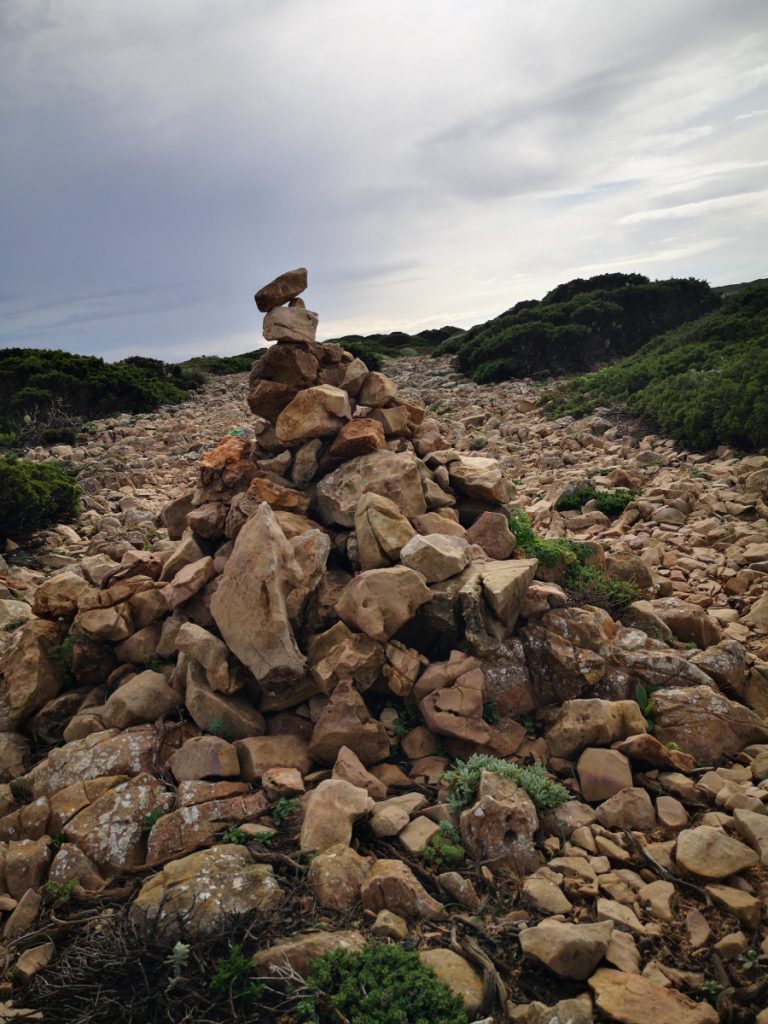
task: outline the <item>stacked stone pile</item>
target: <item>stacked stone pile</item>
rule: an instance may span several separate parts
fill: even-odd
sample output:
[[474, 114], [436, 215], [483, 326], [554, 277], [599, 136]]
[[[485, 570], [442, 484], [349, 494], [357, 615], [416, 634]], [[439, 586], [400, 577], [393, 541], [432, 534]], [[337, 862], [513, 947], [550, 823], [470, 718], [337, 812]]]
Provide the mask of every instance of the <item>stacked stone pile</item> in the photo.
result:
[[[137, 926], [169, 942], [213, 935], [243, 920], [278, 914], [288, 896], [279, 865], [257, 855], [276, 828], [294, 857], [312, 855], [304, 883], [313, 909], [306, 930], [254, 955], [260, 973], [287, 963], [300, 973], [325, 948], [359, 948], [369, 935], [416, 942], [426, 959], [465, 999], [469, 1013], [519, 1021], [614, 1019], [628, 1024], [718, 1021], [705, 993], [714, 972], [725, 981], [722, 1011], [758, 1005], [742, 957], [768, 958], [764, 927], [768, 898], [768, 724], [746, 695], [760, 689], [759, 665], [705, 608], [673, 594], [659, 598], [649, 575], [646, 595], [621, 623], [595, 606], [574, 607], [563, 587], [563, 571], [525, 557], [508, 525], [516, 490], [500, 461], [450, 446], [421, 403], [338, 346], [316, 342], [318, 316], [303, 306], [306, 270], [281, 275], [255, 295], [270, 346], [254, 365], [247, 394], [253, 421], [203, 454], [192, 489], [165, 507], [164, 532], [152, 546], [90, 553], [36, 587], [31, 603], [34, 618], [11, 633], [0, 663], [0, 907], [10, 962], [35, 950], [39, 969], [56, 954], [35, 940], [47, 882], [95, 894], [137, 873], [143, 882], [130, 912]], [[544, 764], [566, 789], [551, 800], [498, 771], [498, 758], [517, 765]], [[458, 802], [444, 777], [453, 761], [486, 754], [474, 789]], [[594, 564], [641, 581], [639, 556], [595, 544]], [[425, 861], [423, 852], [450, 825], [464, 852], [458, 866]], [[459, 915], [481, 954], [460, 956], [444, 936], [452, 914]], [[344, 915], [344, 929], [313, 928], [312, 914]], [[652, 710], [633, 699], [639, 686], [653, 696]], [[550, 985], [549, 1009], [530, 996]], [[238, 844], [220, 842], [234, 827]], [[286, 801], [296, 813], [283, 825]]]

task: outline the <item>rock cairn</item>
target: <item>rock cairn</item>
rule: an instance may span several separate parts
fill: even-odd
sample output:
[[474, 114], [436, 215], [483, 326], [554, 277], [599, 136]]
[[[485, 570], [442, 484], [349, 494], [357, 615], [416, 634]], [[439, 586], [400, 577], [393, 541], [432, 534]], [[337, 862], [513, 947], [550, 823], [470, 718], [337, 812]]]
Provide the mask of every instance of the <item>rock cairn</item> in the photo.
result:
[[[171, 941], [215, 935], [239, 919], [278, 912], [286, 893], [278, 870], [254, 855], [293, 803], [287, 841], [313, 857], [305, 881], [319, 912], [361, 915], [354, 930], [308, 930], [254, 955], [258, 972], [287, 961], [299, 973], [324, 948], [360, 948], [368, 935], [417, 941], [427, 962], [464, 998], [469, 1012], [535, 1024], [546, 1019], [593, 1020], [593, 1007], [624, 1024], [706, 1024], [719, 1016], [702, 994], [714, 971], [728, 982], [723, 1006], [756, 1005], [742, 963], [768, 957], [763, 929], [768, 899], [768, 725], [741, 700], [749, 673], [744, 647], [700, 607], [673, 596], [656, 598], [637, 555], [594, 549], [594, 564], [649, 587], [621, 624], [595, 606], [573, 607], [563, 589], [564, 566], [541, 566], [520, 549], [508, 523], [516, 489], [497, 460], [450, 448], [424, 406], [337, 345], [316, 342], [318, 315], [305, 308], [306, 270], [285, 273], [255, 294], [269, 346], [253, 366], [247, 398], [254, 420], [201, 457], [195, 488], [164, 509], [165, 536], [150, 549], [90, 555], [36, 587], [31, 620], [11, 633], [0, 667], [0, 906], [5, 944], [22, 980], [46, 966], [56, 950], [34, 940], [46, 883], [97, 893], [128, 875], [147, 873], [130, 913], [137, 926]], [[474, 754], [549, 767], [569, 792], [554, 807], [486, 764], [462, 809], [447, 801], [445, 770]], [[466, 860], [450, 869], [418, 859], [449, 824]], [[570, 995], [549, 1008], [531, 997], [541, 973]], [[446, 948], [450, 901], [472, 941]], [[652, 713], [633, 698], [639, 686], [653, 697]], [[241, 842], [222, 845], [221, 834], [234, 827]], [[514, 947], [519, 976], [511, 977], [507, 949]]]

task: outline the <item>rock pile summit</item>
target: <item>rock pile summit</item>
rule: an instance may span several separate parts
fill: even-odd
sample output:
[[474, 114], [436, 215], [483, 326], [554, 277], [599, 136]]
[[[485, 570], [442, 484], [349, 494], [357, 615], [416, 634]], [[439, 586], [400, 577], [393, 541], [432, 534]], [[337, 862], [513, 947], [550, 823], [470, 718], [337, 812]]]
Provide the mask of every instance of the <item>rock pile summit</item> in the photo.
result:
[[[509, 525], [517, 488], [501, 461], [449, 444], [438, 419], [411, 392], [335, 344], [316, 342], [318, 316], [303, 303], [306, 270], [285, 272], [255, 294], [268, 346], [252, 368], [246, 396], [252, 418], [200, 455], [192, 488], [166, 505], [152, 543], [102, 541], [34, 586], [29, 621], [10, 629], [0, 659], [0, 907], [6, 965], [17, 970], [4, 995], [41, 1006], [61, 957], [50, 919], [62, 891], [95, 907], [101, 894], [124, 893], [129, 923], [148, 944], [206, 941], [249, 929], [254, 978], [304, 974], [312, 958], [331, 948], [361, 949], [369, 938], [408, 942], [465, 1003], [469, 1020], [704, 1024], [752, 1019], [766, 997], [768, 878], [768, 700], [759, 664], [705, 607], [659, 587], [640, 555], [592, 540], [586, 558], [593, 569], [636, 582], [643, 594], [618, 620], [602, 608], [573, 602], [563, 566], [528, 556]], [[554, 500], [538, 499], [533, 511], [553, 513]], [[587, 510], [576, 529], [601, 523]], [[8, 599], [19, 605], [10, 574]]]

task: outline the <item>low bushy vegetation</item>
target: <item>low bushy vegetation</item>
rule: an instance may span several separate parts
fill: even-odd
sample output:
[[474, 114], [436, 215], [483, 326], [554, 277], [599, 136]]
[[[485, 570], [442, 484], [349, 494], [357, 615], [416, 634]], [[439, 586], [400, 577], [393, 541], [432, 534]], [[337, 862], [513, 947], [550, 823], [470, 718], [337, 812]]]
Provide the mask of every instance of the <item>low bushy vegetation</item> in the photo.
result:
[[566, 494], [558, 500], [555, 506], [558, 511], [579, 510], [590, 501], [594, 501], [598, 510], [602, 512], [610, 518], [620, 515], [637, 494], [627, 488], [618, 488], [613, 491], [600, 490], [590, 486], [586, 486]]
[[422, 859], [431, 866], [440, 871], [449, 871], [461, 866], [465, 859], [465, 851], [461, 843], [461, 837], [457, 830], [447, 821], [440, 821], [438, 830], [428, 841], [420, 851]]
[[564, 384], [545, 402], [549, 415], [587, 415], [600, 406], [611, 406], [648, 419], [670, 436], [702, 450], [726, 443], [742, 450], [754, 450], [768, 445], [768, 283], [756, 283], [725, 296], [719, 310], [658, 337], [621, 362]]
[[298, 1006], [301, 1019], [312, 1024], [455, 1024], [467, 1024], [468, 1019], [461, 997], [452, 994], [446, 983], [439, 980], [433, 970], [422, 962], [417, 952], [398, 946], [371, 941], [359, 953], [341, 949], [328, 952], [314, 962], [308, 983], [308, 993]]
[[135, 414], [150, 412], [161, 406], [182, 403], [212, 375], [218, 376], [249, 371], [260, 350], [229, 357], [198, 356], [176, 364], [144, 356], [134, 356], [111, 364], [98, 357], [78, 355], [57, 350], [9, 348], [0, 350], [0, 448], [14, 449], [39, 444], [48, 445], [76, 443], [78, 429], [88, 420], [125, 413]]
[[[572, 603], [578, 605], [591, 605], [602, 608], [614, 617], [643, 595], [634, 585], [609, 576], [601, 569], [589, 564], [589, 559], [595, 555], [595, 549], [592, 545], [573, 541], [563, 538], [545, 539], [536, 534], [526, 513], [518, 509], [512, 509], [509, 520], [510, 529], [516, 536], [517, 544], [529, 557], [537, 559], [542, 566], [551, 568], [559, 565], [563, 571], [563, 582]], [[615, 508], [625, 507], [622, 499], [616, 503]], [[614, 508], [610, 504], [604, 503], [604, 510]]]
[[79, 491], [72, 477], [59, 464], [49, 463], [41, 464], [24, 461], [9, 455], [0, 459], [0, 545], [9, 538], [18, 541], [28, 538], [31, 534], [52, 524], [68, 522], [75, 518], [78, 510]]
[[581, 373], [634, 352], [653, 337], [714, 310], [720, 300], [706, 282], [693, 279], [674, 279], [653, 282], [640, 274], [603, 274], [585, 280], [575, 279], [552, 290], [541, 300], [523, 300], [496, 318], [447, 339], [436, 349], [435, 354], [456, 353], [458, 368], [479, 383], [489, 383], [515, 377], [559, 375]]
[[456, 760], [452, 768], [443, 774], [442, 781], [448, 785], [448, 801], [458, 811], [474, 803], [479, 789], [481, 773], [485, 771], [492, 772], [512, 781], [524, 790], [539, 810], [558, 806], [572, 798], [567, 789], [552, 779], [541, 765], [522, 766], [491, 755], [474, 754], [466, 761]]
[[384, 359], [405, 356], [414, 356], [423, 353], [430, 353], [445, 340], [463, 333], [462, 329], [450, 326], [440, 328], [430, 329], [411, 335], [404, 332], [392, 332], [387, 334], [357, 335], [349, 335], [333, 339], [334, 342], [364, 361], [371, 370], [381, 370]]

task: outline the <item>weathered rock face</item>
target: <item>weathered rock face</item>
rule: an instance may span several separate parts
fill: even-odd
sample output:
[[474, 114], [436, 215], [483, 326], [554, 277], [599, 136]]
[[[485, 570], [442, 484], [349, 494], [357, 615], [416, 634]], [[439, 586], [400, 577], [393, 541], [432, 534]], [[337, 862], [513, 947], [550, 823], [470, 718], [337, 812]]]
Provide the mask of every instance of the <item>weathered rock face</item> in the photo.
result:
[[170, 945], [181, 939], [201, 939], [218, 933], [239, 918], [255, 912], [263, 913], [276, 906], [282, 894], [270, 865], [254, 864], [245, 848], [235, 845], [214, 847], [171, 862], [144, 884], [131, 909], [131, 917], [144, 932], [155, 940]]
[[541, 859], [532, 840], [538, 827], [538, 819], [534, 805], [525, 792], [510, 781], [488, 772], [482, 774], [478, 800], [473, 806], [462, 812], [460, 822], [462, 842], [471, 857], [486, 865], [495, 873], [513, 872], [518, 875], [530, 874], [540, 866]]
[[363, 495], [373, 493], [390, 499], [407, 519], [425, 513], [427, 509], [417, 463], [413, 456], [382, 450], [350, 460], [323, 478], [317, 486], [316, 505], [322, 522], [328, 525], [336, 523], [342, 526], [352, 527], [358, 502]]
[[701, 878], [716, 880], [726, 878], [743, 870], [757, 865], [760, 859], [754, 851], [740, 842], [709, 826], [703, 825], [680, 833], [677, 843], [676, 858], [678, 865], [690, 873]]
[[415, 530], [393, 501], [376, 493], [366, 493], [360, 499], [354, 512], [354, 524], [359, 560], [363, 570], [390, 567], [399, 560], [401, 550], [415, 535]]
[[685, 995], [664, 984], [657, 984], [638, 975], [628, 975], [621, 971], [601, 968], [588, 981], [594, 992], [597, 1006], [612, 1019], [628, 1024], [645, 1024], [649, 1019], [662, 1024], [717, 1024], [719, 1016], [716, 1010], [705, 1002], [695, 1003]]
[[710, 763], [736, 753], [748, 744], [768, 741], [768, 725], [754, 713], [740, 704], [729, 700], [709, 686], [687, 688], [671, 687], [655, 691], [653, 695], [656, 725], [655, 734], [662, 743], [675, 742], [679, 747], [695, 757]]
[[[295, 554], [295, 542], [288, 542], [268, 505], [263, 504], [241, 530], [211, 603], [211, 612], [228, 646], [249, 669], [261, 684], [276, 685], [300, 678], [306, 672], [306, 661], [296, 643], [289, 618], [288, 601], [291, 595], [304, 581], [305, 577]], [[327, 556], [330, 543], [323, 534], [318, 534], [318, 549]]]
[[556, 757], [573, 758], [588, 746], [607, 746], [626, 737], [646, 732], [647, 724], [636, 701], [609, 701], [597, 699], [570, 700], [564, 704], [556, 721], [547, 734], [547, 744], [551, 754]]
[[307, 287], [307, 271], [304, 267], [285, 272], [263, 287], [256, 293], [255, 298], [256, 305], [261, 312], [268, 312], [275, 307], [280, 306], [300, 295]]
[[301, 831], [300, 846], [302, 852], [321, 851], [339, 844], [348, 846], [351, 838], [353, 823], [374, 808], [374, 802], [368, 795], [367, 791], [342, 780], [329, 779], [320, 783], [308, 799]]
[[398, 566], [393, 568], [368, 570], [359, 574], [346, 586], [336, 606], [339, 615], [350, 627], [362, 631], [374, 640], [383, 641], [389, 640], [402, 626], [412, 618], [419, 607], [433, 598], [420, 573], [404, 566]]
[[292, 445], [308, 439], [334, 437], [351, 415], [349, 396], [345, 390], [325, 384], [308, 388], [298, 393], [280, 413], [277, 419], [275, 428], [278, 439], [285, 444]]
[[542, 963], [560, 977], [581, 980], [588, 978], [605, 955], [613, 932], [613, 922], [594, 924], [577, 924], [554, 922], [545, 922], [537, 926], [526, 929], [520, 933], [520, 943], [524, 956]]
[[0, 688], [0, 730], [13, 732], [31, 715], [58, 694], [63, 682], [61, 669], [54, 657], [55, 649], [62, 641], [64, 634], [62, 627], [53, 622], [42, 620], [32, 620], [19, 630], [0, 660], [0, 671], [3, 677], [3, 684]]

